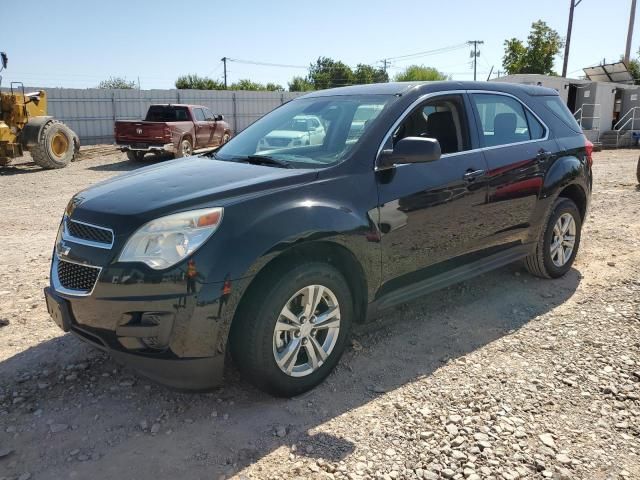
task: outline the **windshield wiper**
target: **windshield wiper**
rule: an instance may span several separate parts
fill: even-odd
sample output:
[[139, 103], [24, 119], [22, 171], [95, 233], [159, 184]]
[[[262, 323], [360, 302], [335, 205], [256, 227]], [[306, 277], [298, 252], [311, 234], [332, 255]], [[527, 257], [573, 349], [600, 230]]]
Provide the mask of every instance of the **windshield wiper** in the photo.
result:
[[269, 156], [263, 155], [249, 155], [241, 159], [245, 160], [249, 163], [259, 165], [268, 165], [277, 166], [283, 168], [293, 168], [290, 162]]

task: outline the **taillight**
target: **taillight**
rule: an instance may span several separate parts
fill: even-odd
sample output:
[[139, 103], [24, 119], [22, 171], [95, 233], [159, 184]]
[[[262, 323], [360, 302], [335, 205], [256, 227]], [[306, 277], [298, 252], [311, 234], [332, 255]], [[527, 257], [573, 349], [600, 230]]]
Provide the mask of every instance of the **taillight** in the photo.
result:
[[587, 139], [585, 139], [585, 145], [586, 157], [587, 163], [590, 169], [592, 166], [593, 160], [592, 156], [593, 152], [593, 143]]
[[164, 137], [168, 139], [171, 137], [171, 131], [169, 127], [167, 126], [165, 126], [164, 129]]

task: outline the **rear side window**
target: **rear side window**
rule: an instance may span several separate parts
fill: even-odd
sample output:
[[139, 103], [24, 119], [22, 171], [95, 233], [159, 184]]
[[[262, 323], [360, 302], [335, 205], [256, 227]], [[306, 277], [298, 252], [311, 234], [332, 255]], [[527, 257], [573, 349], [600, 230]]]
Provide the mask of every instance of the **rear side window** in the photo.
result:
[[509, 96], [493, 94], [473, 94], [472, 99], [479, 116], [481, 129], [480, 134], [484, 142], [484, 146], [496, 146], [505, 145], [543, 138], [545, 133], [543, 125], [517, 100]]
[[550, 97], [545, 97], [543, 102], [546, 107], [556, 116], [562, 120], [566, 125], [577, 132], [582, 132], [582, 130], [575, 118], [568, 108], [561, 99], [557, 96], [548, 96]]

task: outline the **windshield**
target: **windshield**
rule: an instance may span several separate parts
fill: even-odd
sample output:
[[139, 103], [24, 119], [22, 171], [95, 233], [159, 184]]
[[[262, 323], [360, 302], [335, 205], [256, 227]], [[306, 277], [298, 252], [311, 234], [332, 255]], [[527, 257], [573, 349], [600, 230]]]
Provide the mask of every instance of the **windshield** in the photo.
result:
[[240, 161], [246, 160], [259, 161], [262, 157], [271, 159], [270, 165], [286, 164], [296, 168], [319, 168], [335, 164], [345, 159], [366, 130], [383, 109], [395, 97], [388, 95], [355, 95], [351, 96], [320, 97], [294, 100], [271, 112], [250, 126], [214, 153], [216, 158], [221, 160]]

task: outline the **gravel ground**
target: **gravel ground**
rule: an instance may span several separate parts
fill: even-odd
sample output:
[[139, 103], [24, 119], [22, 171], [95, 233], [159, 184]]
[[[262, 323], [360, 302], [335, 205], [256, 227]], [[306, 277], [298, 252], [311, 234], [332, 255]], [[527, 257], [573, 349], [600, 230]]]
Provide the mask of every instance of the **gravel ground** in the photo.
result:
[[640, 190], [635, 183], [636, 150], [607, 151], [595, 154], [595, 193], [576, 266], [561, 280], [543, 281], [530, 276], [517, 264], [442, 291], [396, 309], [364, 331], [360, 331], [334, 374], [320, 388], [291, 400], [274, 399], [245, 384], [231, 368], [224, 387], [209, 394], [181, 394], [146, 381], [57, 329], [48, 317], [40, 290], [47, 284], [50, 254], [60, 216], [71, 194], [92, 183], [136, 167], [108, 146], [83, 149], [82, 160], [61, 171], [42, 171], [25, 161], [0, 172], [0, 240], [3, 246], [0, 262], [0, 479], [150, 479], [285, 478], [358, 479], [449, 478], [475, 480], [483, 478], [640, 479]]

